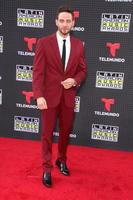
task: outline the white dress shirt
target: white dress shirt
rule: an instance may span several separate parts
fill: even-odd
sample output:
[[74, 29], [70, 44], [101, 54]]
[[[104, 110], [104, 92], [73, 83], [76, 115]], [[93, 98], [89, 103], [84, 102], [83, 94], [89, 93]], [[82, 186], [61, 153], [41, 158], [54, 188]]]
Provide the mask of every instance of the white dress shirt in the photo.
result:
[[57, 35], [57, 39], [60, 55], [62, 57], [63, 41], [65, 39], [66, 41], [66, 52], [65, 67], [65, 71], [68, 63], [68, 62], [70, 54], [71, 45], [70, 40], [70, 35], [69, 35], [65, 38], [63, 38], [59, 33], [57, 30], [56, 37]]

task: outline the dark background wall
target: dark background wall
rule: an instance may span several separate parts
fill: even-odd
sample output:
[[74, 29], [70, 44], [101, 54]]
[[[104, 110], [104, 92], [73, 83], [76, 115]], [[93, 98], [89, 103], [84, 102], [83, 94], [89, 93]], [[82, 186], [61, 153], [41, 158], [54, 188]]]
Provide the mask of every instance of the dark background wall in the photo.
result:
[[[86, 56], [88, 68], [88, 73], [86, 83], [79, 89], [75, 103], [75, 120], [73, 130], [70, 136], [70, 140], [71, 144], [101, 147], [116, 149], [133, 150], [133, 130], [132, 126], [133, 120], [133, 22], [132, 18], [133, 6], [132, 0], [95, 0], [55, 1], [51, 0], [47, 1], [41, 0], [37, 1], [31, 0], [0, 0], [0, 136], [36, 140], [40, 139], [40, 132], [41, 126], [40, 115], [32, 96], [32, 67], [35, 48], [38, 38], [48, 35], [56, 31], [55, 20], [55, 14], [57, 9], [60, 5], [67, 4], [74, 10], [76, 25], [72, 33], [81, 39], [85, 45]], [[58, 124], [54, 133], [55, 142], [58, 138]]]

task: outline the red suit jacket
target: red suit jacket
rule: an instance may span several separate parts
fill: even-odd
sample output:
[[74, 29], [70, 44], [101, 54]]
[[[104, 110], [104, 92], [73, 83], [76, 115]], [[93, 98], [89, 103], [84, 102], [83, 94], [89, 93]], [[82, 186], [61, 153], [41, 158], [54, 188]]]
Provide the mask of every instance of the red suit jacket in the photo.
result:
[[33, 65], [33, 90], [34, 98], [36, 99], [39, 97], [43, 97], [46, 99], [48, 107], [56, 107], [59, 103], [61, 98], [63, 94], [66, 106], [70, 107], [74, 107], [75, 103], [75, 98], [77, 87], [73, 87], [69, 89], [64, 89], [62, 85], [61, 86], [61, 81], [62, 81], [68, 78], [73, 78], [76, 80], [78, 87], [85, 78], [86, 74], [86, 65], [85, 61], [83, 43], [78, 39], [74, 37], [70, 36], [71, 47], [70, 56], [68, 62], [67, 67], [65, 71], [63, 71], [63, 67], [60, 55], [57, 41], [56, 34], [55, 33], [51, 35], [40, 39], [39, 39], [37, 44]]

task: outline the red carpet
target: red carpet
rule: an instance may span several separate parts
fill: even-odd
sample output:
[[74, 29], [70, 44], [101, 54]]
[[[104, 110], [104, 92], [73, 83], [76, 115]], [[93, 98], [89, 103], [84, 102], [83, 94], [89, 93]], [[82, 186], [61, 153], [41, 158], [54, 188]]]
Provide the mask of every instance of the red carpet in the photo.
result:
[[[43, 186], [41, 182], [42, 171], [41, 164], [41, 157], [40, 153], [41, 149], [40, 141], [21, 140], [5, 138], [0, 138], [0, 200], [81, 200], [133, 200], [133, 153], [129, 152], [117, 151], [93, 148], [85, 147], [70, 146], [68, 153], [69, 156], [68, 165], [71, 170], [71, 177], [66, 177], [59, 173], [56, 167], [54, 169], [52, 174], [53, 178], [53, 189], [48, 189]], [[55, 161], [56, 158], [57, 146], [58, 145], [54, 144], [53, 149], [53, 160]]]

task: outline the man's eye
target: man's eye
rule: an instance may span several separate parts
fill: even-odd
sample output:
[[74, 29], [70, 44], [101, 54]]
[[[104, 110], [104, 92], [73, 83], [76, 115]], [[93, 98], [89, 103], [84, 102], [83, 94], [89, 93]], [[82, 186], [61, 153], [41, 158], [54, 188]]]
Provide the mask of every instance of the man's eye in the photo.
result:
[[70, 23], [71, 23], [71, 20], [68, 20], [65, 22]]
[[65, 22], [63, 21], [65, 20], [60, 20], [61, 23]]

